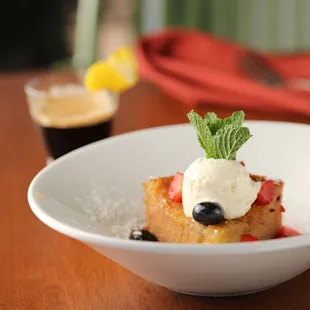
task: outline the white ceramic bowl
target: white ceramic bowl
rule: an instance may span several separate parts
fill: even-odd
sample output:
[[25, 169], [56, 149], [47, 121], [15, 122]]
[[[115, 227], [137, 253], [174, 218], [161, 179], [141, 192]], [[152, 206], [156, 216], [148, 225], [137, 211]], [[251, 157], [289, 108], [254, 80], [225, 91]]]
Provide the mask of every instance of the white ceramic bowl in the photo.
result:
[[[172, 290], [192, 294], [219, 296], [242, 294], [265, 289], [277, 285], [298, 275], [310, 267], [310, 235], [261, 242], [209, 245], [172, 244], [155, 242], [146, 242], [127, 240], [130, 229], [144, 222], [143, 190], [140, 183], [152, 176], [162, 176], [173, 175], [177, 171], [184, 171], [193, 160], [203, 154], [198, 144], [194, 130], [188, 125], [177, 125], [140, 131], [118, 136], [84, 147], [57, 160], [40, 172], [34, 179], [29, 187], [28, 198], [31, 208], [39, 219], [54, 230], [83, 242], [146, 280]], [[310, 126], [286, 123], [264, 122], [247, 122], [254, 136], [240, 151], [239, 159], [244, 160], [249, 171], [275, 178], [280, 178], [286, 181], [284, 196], [285, 220], [288, 225], [309, 233], [307, 225], [310, 221], [310, 193], [309, 189], [310, 161]]]

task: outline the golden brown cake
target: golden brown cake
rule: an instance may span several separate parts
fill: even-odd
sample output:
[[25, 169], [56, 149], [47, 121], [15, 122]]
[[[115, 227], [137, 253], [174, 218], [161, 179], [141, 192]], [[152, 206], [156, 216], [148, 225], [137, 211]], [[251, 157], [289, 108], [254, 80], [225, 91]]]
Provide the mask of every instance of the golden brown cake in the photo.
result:
[[[225, 221], [221, 224], [205, 226], [184, 215], [182, 203], [178, 203], [171, 200], [168, 193], [170, 184], [174, 177], [164, 177], [150, 180], [142, 185], [144, 186], [147, 223], [147, 227], [149, 231], [156, 236], [158, 240], [163, 242], [184, 243], [222, 243], [246, 241], [244, 238], [253, 236], [259, 240], [270, 239], [274, 238], [280, 230], [281, 225], [282, 209], [281, 204], [282, 198], [283, 182], [279, 181], [273, 182], [274, 186], [274, 196], [272, 202], [263, 206], [257, 205], [254, 203], [246, 215], [233, 220]], [[265, 181], [264, 177], [250, 175], [254, 181]]]

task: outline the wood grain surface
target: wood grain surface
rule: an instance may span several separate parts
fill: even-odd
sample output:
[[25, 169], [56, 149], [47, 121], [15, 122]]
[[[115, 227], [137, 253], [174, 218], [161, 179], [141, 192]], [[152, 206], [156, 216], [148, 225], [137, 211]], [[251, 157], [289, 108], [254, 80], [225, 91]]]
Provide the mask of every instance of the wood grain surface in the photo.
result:
[[[0, 309], [11, 310], [42, 310], [46, 309], [61, 310], [124, 309], [128, 310], [161, 309], [169, 310], [174, 309], [254, 310], [275, 309], [301, 310], [310, 308], [310, 271], [280, 286], [258, 294], [234, 298], [207, 298], [187, 296], [169, 291], [145, 281], [79, 242], [61, 235], [42, 224], [32, 213], [28, 206], [26, 194], [29, 183], [36, 173], [45, 165], [46, 154], [28, 114], [22, 85], [35, 74], [31, 73], [0, 76], [0, 139], [1, 144], [0, 157], [0, 169], [1, 173], [0, 186], [1, 195], [0, 236]], [[190, 108], [175, 101], [159, 91], [156, 87], [146, 83], [142, 83], [122, 96], [120, 108], [115, 124], [115, 134], [155, 126], [183, 122], [187, 121], [185, 114]], [[264, 115], [248, 110], [247, 119], [272, 119], [310, 123], [310, 118], [288, 115]], [[215, 110], [222, 116], [228, 115], [231, 111], [210, 106], [198, 110], [203, 113], [207, 110]]]

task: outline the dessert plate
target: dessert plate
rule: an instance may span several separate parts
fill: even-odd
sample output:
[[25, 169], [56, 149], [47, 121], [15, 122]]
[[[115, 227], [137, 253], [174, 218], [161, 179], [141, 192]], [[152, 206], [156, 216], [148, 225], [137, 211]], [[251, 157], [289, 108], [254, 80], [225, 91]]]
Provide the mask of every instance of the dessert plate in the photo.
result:
[[196, 139], [196, 133], [190, 125], [178, 125], [155, 128], [125, 134], [110, 138], [79, 149], [62, 157], [43, 169], [34, 179], [30, 185], [28, 193], [28, 199], [32, 210], [41, 221], [56, 231], [85, 243], [100, 253], [108, 257], [148, 281], [175, 291], [197, 295], [220, 296], [244, 294], [269, 288], [295, 277], [310, 267], [310, 220], [310, 195], [309, 186], [310, 164], [310, 125], [270, 122], [246, 122], [254, 137], [239, 151], [238, 159], [245, 162], [248, 171], [274, 178], [280, 178], [285, 181], [284, 200], [284, 224], [303, 232], [303, 236], [256, 242], [224, 244], [174, 244], [128, 240], [128, 236], [132, 228], [140, 227], [144, 222], [144, 215], [143, 193], [141, 183], [151, 176], [160, 176], [173, 175], [178, 171], [184, 171], [193, 160], [203, 154]]

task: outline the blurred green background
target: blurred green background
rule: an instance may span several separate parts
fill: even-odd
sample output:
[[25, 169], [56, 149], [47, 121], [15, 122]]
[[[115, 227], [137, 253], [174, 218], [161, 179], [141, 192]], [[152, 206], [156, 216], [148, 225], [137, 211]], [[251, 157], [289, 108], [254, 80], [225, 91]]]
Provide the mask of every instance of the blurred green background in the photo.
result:
[[178, 26], [196, 28], [239, 43], [252, 48], [267, 51], [295, 51], [310, 49], [310, 17], [310, 0], [55, 0], [51, 1], [33, 0], [6, 2], [2, 6], [0, 22], [2, 25], [0, 35], [1, 44], [0, 57], [0, 70], [4, 71], [51, 67], [74, 66], [80, 68], [86, 68], [94, 60], [104, 58], [117, 47], [123, 45], [134, 45], [139, 36], [145, 34], [161, 30], [168, 26]]

